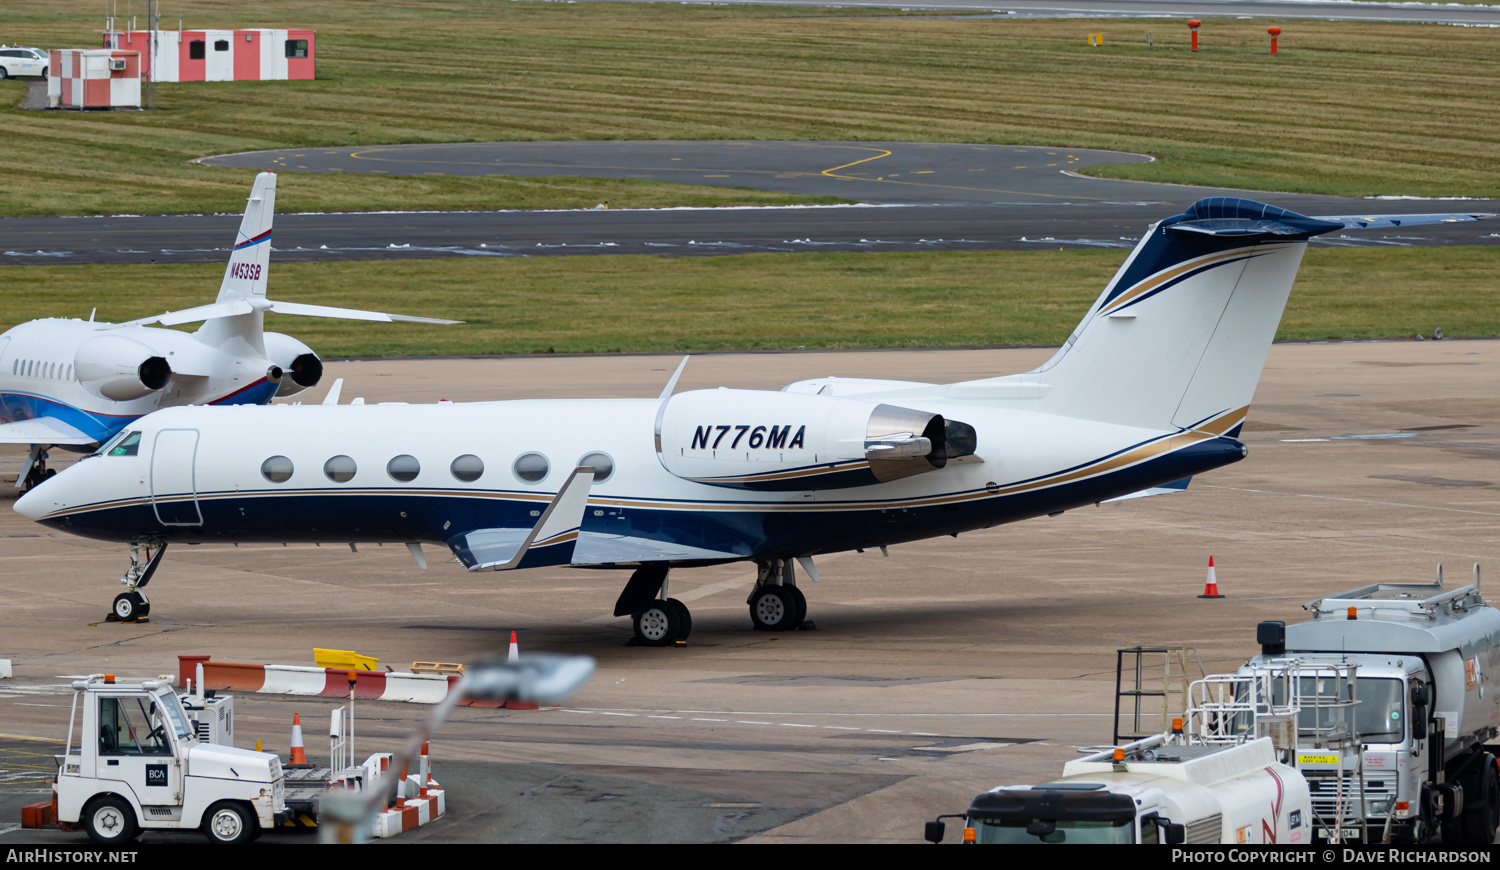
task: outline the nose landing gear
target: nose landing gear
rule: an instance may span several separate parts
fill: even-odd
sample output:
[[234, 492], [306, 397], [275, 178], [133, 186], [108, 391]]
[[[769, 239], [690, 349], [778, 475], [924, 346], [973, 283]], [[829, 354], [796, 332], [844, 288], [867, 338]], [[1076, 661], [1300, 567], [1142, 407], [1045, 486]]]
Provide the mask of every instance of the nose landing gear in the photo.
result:
[[130, 567], [119, 581], [128, 587], [127, 591], [116, 596], [105, 621], [128, 623], [144, 621], [150, 612], [150, 601], [141, 590], [150, 580], [161, 561], [167, 547], [165, 542], [137, 541], [130, 544]]

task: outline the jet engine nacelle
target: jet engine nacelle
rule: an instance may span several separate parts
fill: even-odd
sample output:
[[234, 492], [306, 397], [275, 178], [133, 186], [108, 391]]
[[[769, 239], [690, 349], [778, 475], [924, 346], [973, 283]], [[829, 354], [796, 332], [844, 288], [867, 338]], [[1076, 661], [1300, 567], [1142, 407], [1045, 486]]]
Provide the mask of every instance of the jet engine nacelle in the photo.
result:
[[657, 421], [657, 449], [664, 468], [679, 478], [719, 486], [766, 491], [785, 491], [847, 488], [888, 481], [943, 468], [948, 459], [974, 452], [974, 430], [965, 424], [946, 420], [938, 414], [853, 399], [792, 393], [721, 389], [687, 392], [670, 397], [664, 404]]
[[74, 375], [84, 388], [103, 398], [119, 401], [136, 399], [165, 388], [172, 375], [172, 370], [165, 357], [146, 344], [124, 336], [104, 334], [91, 338], [81, 344], [74, 358]]
[[281, 397], [294, 395], [319, 383], [323, 372], [323, 365], [320, 359], [307, 345], [285, 334], [266, 332], [264, 336], [264, 344], [268, 358], [286, 374], [281, 380], [275, 395]]

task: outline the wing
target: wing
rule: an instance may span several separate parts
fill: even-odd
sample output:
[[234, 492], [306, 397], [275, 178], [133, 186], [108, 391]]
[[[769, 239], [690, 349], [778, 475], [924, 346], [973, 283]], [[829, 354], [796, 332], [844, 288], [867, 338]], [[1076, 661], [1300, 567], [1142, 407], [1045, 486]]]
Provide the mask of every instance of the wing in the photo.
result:
[[584, 466], [574, 470], [533, 527], [501, 527], [474, 529], [451, 538], [448, 544], [461, 563], [471, 571], [490, 570], [507, 570], [567, 564], [572, 560], [593, 479], [594, 468]]
[[571, 560], [573, 565], [588, 565], [656, 562], [740, 560], [748, 555], [708, 549], [632, 536], [624, 536], [593, 532], [581, 532]]
[[59, 420], [49, 417], [41, 417], [9, 423], [0, 424], [0, 443], [13, 444], [75, 445], [89, 445], [97, 443], [97, 439]]

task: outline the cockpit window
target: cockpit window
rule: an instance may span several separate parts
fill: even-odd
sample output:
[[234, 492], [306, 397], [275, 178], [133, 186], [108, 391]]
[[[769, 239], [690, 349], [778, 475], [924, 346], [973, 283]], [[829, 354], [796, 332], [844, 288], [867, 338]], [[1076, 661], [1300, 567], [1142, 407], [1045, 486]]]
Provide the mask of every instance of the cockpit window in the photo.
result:
[[141, 433], [137, 431], [122, 431], [103, 445], [96, 451], [96, 455], [115, 456], [134, 456], [138, 455]]

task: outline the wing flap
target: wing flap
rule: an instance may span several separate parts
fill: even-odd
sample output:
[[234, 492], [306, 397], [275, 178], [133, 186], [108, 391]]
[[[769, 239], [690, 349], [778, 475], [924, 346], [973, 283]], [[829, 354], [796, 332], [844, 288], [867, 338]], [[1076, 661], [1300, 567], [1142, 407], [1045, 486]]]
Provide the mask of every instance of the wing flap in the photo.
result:
[[594, 532], [581, 532], [573, 553], [572, 564], [581, 565], [657, 562], [737, 560], [745, 558], [747, 554], [739, 554], [632, 536], [625, 536]]
[[49, 417], [40, 417], [32, 419], [0, 424], [0, 443], [17, 444], [73, 445], [88, 445], [97, 443], [97, 439], [55, 418]]

